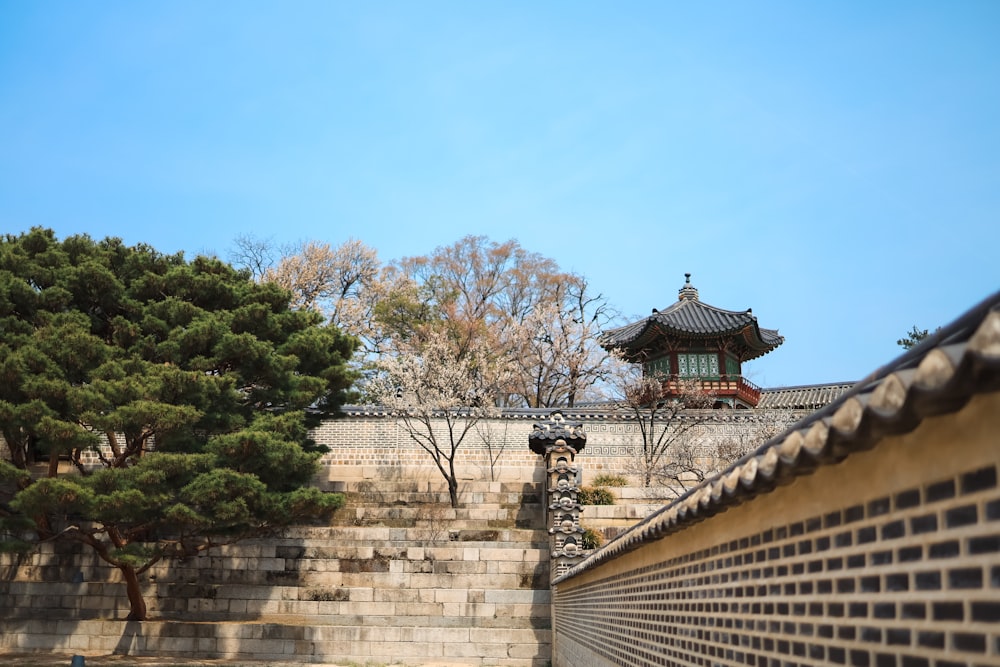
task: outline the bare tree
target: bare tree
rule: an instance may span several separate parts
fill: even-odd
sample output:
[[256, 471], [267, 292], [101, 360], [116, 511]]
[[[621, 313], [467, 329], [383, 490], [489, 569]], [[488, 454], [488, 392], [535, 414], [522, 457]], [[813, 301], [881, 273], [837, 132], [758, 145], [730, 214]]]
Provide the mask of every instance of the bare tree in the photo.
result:
[[497, 243], [484, 236], [466, 236], [450, 246], [439, 247], [427, 255], [407, 258], [382, 267], [374, 250], [353, 239], [337, 247], [311, 240], [277, 250], [271, 241], [242, 235], [232, 255], [239, 265], [250, 270], [258, 280], [274, 281], [292, 292], [296, 305], [322, 311], [332, 323], [361, 341], [358, 358], [370, 362], [382, 355], [401, 354], [413, 340], [426, 336], [429, 331], [446, 331], [460, 356], [475, 346], [486, 347], [517, 362], [521, 374], [508, 393], [497, 398], [499, 404], [535, 407], [569, 406], [606, 397], [599, 391], [606, 379], [608, 353], [598, 344], [598, 334], [612, 324], [617, 314], [600, 294], [593, 294], [585, 277], [562, 271], [554, 260], [526, 250], [515, 240]]
[[496, 349], [514, 350], [520, 338], [519, 325], [542, 299], [549, 287], [562, 279], [554, 260], [528, 252], [512, 239], [503, 243], [492, 242], [486, 236], [467, 236], [452, 245], [436, 248], [430, 255], [404, 258], [399, 263], [400, 269], [422, 287], [428, 299], [434, 303], [457, 345], [460, 353], [475, 342], [485, 340]]
[[447, 484], [452, 507], [459, 507], [456, 460], [469, 434], [482, 419], [496, 415], [499, 411], [495, 404], [496, 397], [510, 378], [510, 366], [503, 355], [498, 356], [487, 346], [475, 343], [460, 353], [454, 340], [443, 331], [432, 331], [411, 342], [396, 355], [382, 355], [375, 363], [376, 375], [370, 379], [366, 388], [370, 400], [393, 410], [397, 419], [412, 440], [430, 456]]
[[428, 256], [406, 258], [400, 262], [400, 269], [418, 284], [427, 302], [434, 304], [442, 324], [450, 330], [461, 352], [474, 341], [483, 341], [494, 349], [517, 360], [521, 374], [512, 394], [500, 398], [503, 403], [540, 407], [573, 406], [577, 401], [597, 398], [592, 387], [603, 378], [607, 353], [597, 342], [598, 334], [617, 316], [600, 294], [594, 295], [583, 277], [562, 271], [554, 260], [527, 251], [513, 239], [500, 244], [482, 236], [468, 236], [450, 246], [440, 247]]
[[759, 448], [762, 444], [784, 432], [805, 414], [783, 409], [775, 410], [762, 410], [746, 411], [746, 415], [741, 414], [737, 416], [743, 427], [717, 442], [714, 448], [715, 468], [723, 469]]
[[351, 239], [335, 247], [323, 242], [304, 241], [294, 245], [278, 246], [270, 239], [261, 239], [248, 234], [236, 238], [230, 259], [236, 266], [250, 271], [257, 282], [271, 281], [292, 292], [294, 305], [316, 310], [325, 315], [331, 324], [356, 337], [361, 343], [357, 353], [362, 357], [370, 357], [382, 352], [391, 330], [379, 322], [377, 309], [381, 303], [386, 302], [385, 312], [390, 312], [389, 304], [417, 290], [411, 280], [393, 268], [381, 265], [376, 251], [358, 240]]
[[703, 424], [712, 416], [709, 411], [715, 400], [714, 394], [704, 391], [696, 379], [689, 380], [657, 374], [643, 375], [637, 365], [623, 364], [615, 384], [618, 396], [614, 406], [616, 410], [635, 419], [640, 431], [640, 441], [635, 450], [632, 467], [628, 472], [639, 477], [645, 488], [659, 488], [671, 495], [679, 495], [706, 478], [713, 468], [703, 462], [702, 447]]
[[521, 328], [526, 334], [518, 356], [521, 372], [519, 376], [519, 393], [528, 407], [542, 407], [573, 406], [580, 402], [599, 400], [605, 398], [600, 385], [611, 376], [610, 353], [598, 344], [598, 336], [617, 316], [617, 312], [609, 306], [602, 296], [589, 293], [586, 278], [569, 274], [552, 291], [551, 300], [541, 304], [526, 318]]
[[247, 232], [236, 237], [228, 258], [231, 264], [238, 268], [248, 270], [254, 282], [261, 282], [267, 271], [273, 267], [280, 253], [272, 238], [261, 238]]
[[496, 470], [500, 460], [506, 448], [508, 428], [508, 423], [504, 419], [502, 428], [494, 424], [492, 420], [482, 420], [475, 425], [475, 429], [479, 438], [486, 446], [491, 481], [496, 481]]
[[292, 292], [294, 302], [297, 306], [318, 310], [326, 314], [334, 325], [343, 326], [345, 308], [349, 303], [358, 301], [362, 293], [378, 276], [380, 266], [376, 251], [357, 240], [350, 239], [334, 249], [330, 244], [311, 241], [302, 242], [293, 252], [284, 254], [278, 262], [266, 270], [262, 279], [279, 284]]

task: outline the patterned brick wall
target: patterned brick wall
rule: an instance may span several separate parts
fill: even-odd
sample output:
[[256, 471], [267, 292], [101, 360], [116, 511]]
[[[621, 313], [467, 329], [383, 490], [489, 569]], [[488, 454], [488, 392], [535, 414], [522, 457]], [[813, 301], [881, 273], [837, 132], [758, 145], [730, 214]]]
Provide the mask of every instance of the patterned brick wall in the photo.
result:
[[[350, 414], [341, 419], [327, 421], [313, 433], [313, 437], [331, 450], [322, 460], [324, 481], [345, 481], [403, 475], [410, 477], [435, 479], [438, 474], [427, 454], [413, 442], [403, 427], [393, 418], [381, 415]], [[501, 481], [540, 481], [539, 457], [527, 449], [528, 436], [534, 423], [548, 419], [549, 410], [537, 410], [482, 421], [465, 439], [457, 459], [459, 475], [466, 479], [491, 479], [490, 458], [494, 459], [492, 474]], [[623, 474], [634, 467], [635, 451], [641, 444], [640, 430], [635, 421], [608, 413], [574, 414], [571, 418], [583, 422], [588, 436], [586, 454], [581, 463], [588, 476], [603, 473]], [[689, 433], [691, 437], [697, 439], [707, 454], [719, 442], [727, 439], [754, 442], [754, 435], [775, 419], [791, 420], [794, 416], [786, 411], [706, 411], [692, 417], [705, 422]], [[437, 425], [441, 436], [446, 435], [444, 422]]]
[[[317, 442], [331, 449], [321, 460], [320, 483], [402, 477], [437, 480], [439, 474], [430, 458], [409, 436], [405, 429], [392, 417], [358, 411], [340, 419], [326, 421], [311, 434]], [[541, 481], [539, 458], [527, 448], [528, 436], [534, 423], [548, 419], [550, 410], [515, 411], [505, 416], [481, 421], [467, 436], [457, 456], [457, 468], [461, 479], [534, 482]], [[593, 412], [572, 416], [583, 423], [588, 436], [586, 456], [582, 463], [585, 484], [590, 476], [602, 473], [624, 474], [634, 467], [635, 451], [642, 444], [639, 428], [635, 421], [609, 413]], [[795, 416], [785, 411], [709, 411], [692, 417], [706, 421], [689, 434], [701, 443], [707, 459], [715, 444], [724, 440], [756, 441], [754, 434], [776, 419], [788, 421]], [[100, 467], [98, 452], [86, 450], [81, 457], [84, 466]], [[5, 444], [0, 437], [0, 456], [9, 459]], [[445, 425], [442, 421], [437, 427], [441, 436], [445, 438]], [[104, 444], [105, 454], [111, 454]]]
[[999, 395], [994, 395], [991, 406], [977, 408], [982, 424], [970, 440], [944, 418], [906, 438], [842, 462], [619, 557], [557, 585], [554, 597], [556, 644], [554, 665], [781, 665], [787, 667], [830, 665], [917, 667], [1000, 664], [1000, 443]]

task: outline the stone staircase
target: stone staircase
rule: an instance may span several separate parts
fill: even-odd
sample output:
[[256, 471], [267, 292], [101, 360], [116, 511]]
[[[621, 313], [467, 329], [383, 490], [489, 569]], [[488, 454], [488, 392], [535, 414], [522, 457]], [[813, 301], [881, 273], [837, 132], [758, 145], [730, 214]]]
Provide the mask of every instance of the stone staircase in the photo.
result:
[[165, 565], [152, 571], [145, 595], [153, 620], [139, 624], [105, 619], [124, 619], [129, 609], [115, 570], [99, 565], [90, 553], [41, 552], [0, 581], [0, 653], [26, 651], [54, 644], [82, 654], [126, 653], [135, 655], [329, 663], [432, 665], [501, 665], [539, 667], [548, 664], [551, 644], [548, 535], [543, 523], [542, 495], [536, 485], [470, 481], [461, 489], [462, 508], [450, 508], [445, 487], [434, 482], [391, 481], [339, 483], [348, 500], [329, 526], [296, 527], [278, 538], [240, 543], [187, 562]]

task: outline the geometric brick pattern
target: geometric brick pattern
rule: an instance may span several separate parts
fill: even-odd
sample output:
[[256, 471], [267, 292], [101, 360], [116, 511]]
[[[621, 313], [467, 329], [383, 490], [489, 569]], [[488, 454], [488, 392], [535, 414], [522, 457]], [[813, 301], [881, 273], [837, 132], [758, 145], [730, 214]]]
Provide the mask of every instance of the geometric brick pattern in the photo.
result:
[[555, 631], [568, 664], [663, 665], [781, 665], [785, 667], [831, 665], [918, 667], [1000, 664], [1000, 490], [996, 465], [990, 465], [824, 514], [561, 591], [554, 590]]

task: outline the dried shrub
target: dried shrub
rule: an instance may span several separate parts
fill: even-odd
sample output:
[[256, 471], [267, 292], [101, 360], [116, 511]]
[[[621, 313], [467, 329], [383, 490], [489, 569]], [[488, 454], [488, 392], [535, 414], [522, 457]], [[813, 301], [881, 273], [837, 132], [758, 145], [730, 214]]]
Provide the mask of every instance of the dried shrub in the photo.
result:
[[614, 505], [616, 501], [614, 494], [606, 488], [600, 487], [580, 487], [577, 496], [578, 502], [582, 505]]
[[586, 550], [592, 550], [600, 547], [604, 541], [603, 534], [592, 528], [586, 528], [581, 537], [581, 547]]
[[609, 474], [601, 474], [596, 476], [592, 484], [597, 487], [623, 487], [627, 486], [627, 480], [623, 475]]

